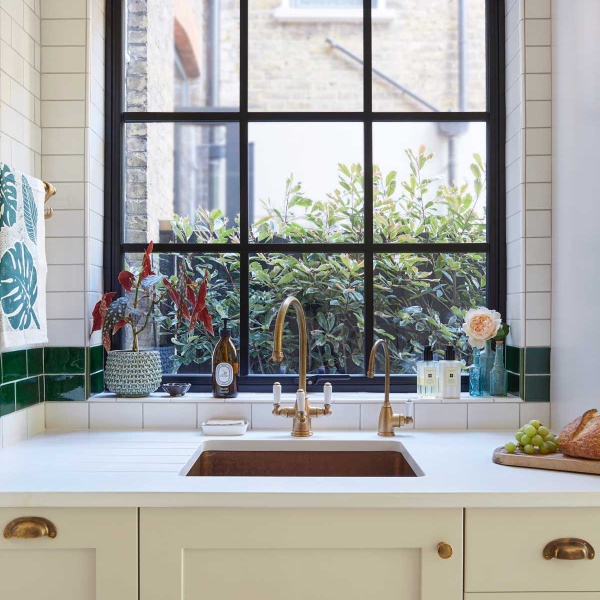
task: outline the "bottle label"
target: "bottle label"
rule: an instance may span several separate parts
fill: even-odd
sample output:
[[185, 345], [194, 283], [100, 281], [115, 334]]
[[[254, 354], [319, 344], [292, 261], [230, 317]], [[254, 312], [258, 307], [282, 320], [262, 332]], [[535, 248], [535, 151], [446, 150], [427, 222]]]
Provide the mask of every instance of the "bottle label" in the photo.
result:
[[234, 371], [232, 365], [228, 363], [220, 363], [216, 366], [215, 373], [215, 378], [216, 382], [219, 386], [226, 387], [230, 385], [233, 381], [234, 375]]
[[425, 367], [423, 370], [424, 386], [436, 386], [436, 371], [435, 367]]
[[458, 385], [460, 381], [460, 378], [458, 370], [456, 367], [447, 367], [445, 370], [445, 385], [450, 386]]

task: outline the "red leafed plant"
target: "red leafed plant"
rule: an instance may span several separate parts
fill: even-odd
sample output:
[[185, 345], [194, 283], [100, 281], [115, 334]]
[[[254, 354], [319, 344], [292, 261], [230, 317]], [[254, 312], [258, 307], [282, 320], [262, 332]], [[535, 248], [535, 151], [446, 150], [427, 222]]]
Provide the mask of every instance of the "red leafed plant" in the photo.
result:
[[111, 336], [118, 332], [122, 328], [127, 326], [131, 327], [132, 335], [132, 351], [139, 351], [139, 336], [146, 328], [150, 322], [150, 317], [156, 314], [158, 306], [162, 299], [162, 277], [152, 270], [151, 254], [153, 249], [153, 242], [150, 242], [143, 256], [141, 268], [137, 273], [125, 270], [119, 274], [118, 281], [129, 295], [114, 299], [116, 292], [106, 292], [93, 309], [93, 323], [90, 335], [97, 331], [101, 331], [103, 344], [108, 352], [111, 348]]

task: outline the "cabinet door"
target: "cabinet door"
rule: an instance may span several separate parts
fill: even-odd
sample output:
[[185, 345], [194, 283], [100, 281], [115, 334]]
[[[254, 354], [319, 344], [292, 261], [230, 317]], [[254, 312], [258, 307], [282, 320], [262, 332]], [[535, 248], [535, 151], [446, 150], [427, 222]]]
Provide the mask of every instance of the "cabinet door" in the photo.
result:
[[137, 551], [137, 509], [20, 509], [0, 509], [0, 525], [3, 531], [8, 524], [21, 517], [34, 517], [23, 525], [12, 527], [13, 536], [20, 530], [21, 534], [42, 532], [43, 524], [40, 518], [46, 519], [56, 530], [56, 537], [43, 536], [34, 538], [16, 537], [0, 537], [0, 598], [26, 600], [138, 600], [137, 579], [138, 572]]
[[[213, 600], [279, 600], [360, 600], [377, 597], [402, 600], [462, 600], [462, 510], [409, 510], [233, 509], [140, 509], [140, 574], [141, 600], [152, 600], [209, 598]], [[441, 541], [452, 545], [454, 552], [448, 560], [440, 558], [437, 547]]]

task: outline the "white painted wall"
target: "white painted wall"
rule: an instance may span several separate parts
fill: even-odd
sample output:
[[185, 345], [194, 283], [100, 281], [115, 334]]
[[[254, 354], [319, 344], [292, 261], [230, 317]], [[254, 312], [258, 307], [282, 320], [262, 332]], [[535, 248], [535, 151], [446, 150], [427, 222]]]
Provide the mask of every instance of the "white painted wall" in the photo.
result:
[[600, 155], [600, 54], [597, 47], [600, 34], [600, 3], [596, 0], [553, 0], [553, 150], [554, 154], [553, 193], [553, 218], [552, 369], [552, 422], [557, 429], [587, 409], [600, 406], [600, 393], [597, 377], [600, 358], [600, 260], [600, 202], [597, 183]]

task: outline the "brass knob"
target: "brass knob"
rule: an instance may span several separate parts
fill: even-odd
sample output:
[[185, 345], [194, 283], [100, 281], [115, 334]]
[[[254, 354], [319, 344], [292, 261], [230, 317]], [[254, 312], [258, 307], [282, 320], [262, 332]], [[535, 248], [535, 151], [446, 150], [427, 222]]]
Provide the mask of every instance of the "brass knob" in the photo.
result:
[[550, 560], [554, 558], [562, 560], [578, 560], [587, 559], [592, 560], [595, 556], [595, 550], [589, 543], [584, 540], [576, 538], [561, 538], [552, 541], [547, 544], [542, 552], [545, 559]]
[[443, 559], [449, 559], [453, 554], [453, 547], [449, 544], [444, 542], [440, 542], [437, 547], [439, 557]]
[[54, 524], [50, 521], [41, 517], [22, 517], [13, 520], [5, 526], [3, 535], [5, 539], [17, 538], [20, 539], [33, 539], [46, 536], [52, 539], [57, 536], [57, 530]]

